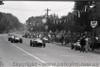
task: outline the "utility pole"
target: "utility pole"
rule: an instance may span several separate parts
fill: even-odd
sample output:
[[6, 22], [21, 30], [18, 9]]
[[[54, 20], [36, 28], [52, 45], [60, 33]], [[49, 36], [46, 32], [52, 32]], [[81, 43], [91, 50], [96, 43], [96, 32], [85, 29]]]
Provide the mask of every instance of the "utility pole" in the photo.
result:
[[48, 14], [50, 10], [51, 12], [51, 10], [47, 8], [48, 9], [45, 9], [47, 17], [46, 16], [47, 21], [46, 22], [45, 29], [48, 30]]
[[48, 17], [49, 10], [50, 12], [51, 10], [47, 8], [47, 9], [44, 10], [48, 13], [46, 13], [47, 15], [47, 19]]

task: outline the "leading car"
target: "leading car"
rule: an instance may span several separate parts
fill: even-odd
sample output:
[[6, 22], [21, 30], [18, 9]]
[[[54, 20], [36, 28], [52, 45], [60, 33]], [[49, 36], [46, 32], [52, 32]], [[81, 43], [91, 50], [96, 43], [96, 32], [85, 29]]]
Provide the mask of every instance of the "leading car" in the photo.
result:
[[45, 47], [46, 45], [44, 41], [40, 38], [34, 38], [30, 40], [30, 46], [35, 47]]

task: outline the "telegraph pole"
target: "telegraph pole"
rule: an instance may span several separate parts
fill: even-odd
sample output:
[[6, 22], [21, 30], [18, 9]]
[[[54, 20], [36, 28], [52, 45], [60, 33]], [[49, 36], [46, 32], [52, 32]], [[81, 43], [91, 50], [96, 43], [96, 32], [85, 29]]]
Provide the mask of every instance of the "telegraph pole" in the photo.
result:
[[47, 21], [46, 22], [45, 28], [47, 32], [48, 28], [48, 14], [50, 10], [51, 12], [51, 10], [47, 8], [48, 9], [45, 9], [47, 17], [46, 18]]
[[48, 19], [48, 14], [50, 10], [51, 12], [51, 10], [47, 8], [48, 9], [45, 9], [47, 16]]

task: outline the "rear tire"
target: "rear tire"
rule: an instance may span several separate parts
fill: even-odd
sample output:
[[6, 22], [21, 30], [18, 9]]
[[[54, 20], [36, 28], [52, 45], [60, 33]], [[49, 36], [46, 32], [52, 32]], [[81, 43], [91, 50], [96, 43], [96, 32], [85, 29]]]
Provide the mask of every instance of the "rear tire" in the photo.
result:
[[30, 46], [33, 46], [31, 39], [30, 41]]
[[20, 39], [20, 43], [24, 42], [22, 40], [22, 39]]
[[74, 46], [71, 46], [72, 51], [74, 48]]
[[8, 38], [8, 41], [10, 41], [10, 38]]
[[14, 43], [13, 39], [12, 41], [11, 39], [11, 43]]
[[92, 48], [92, 51], [94, 51], [94, 48]]

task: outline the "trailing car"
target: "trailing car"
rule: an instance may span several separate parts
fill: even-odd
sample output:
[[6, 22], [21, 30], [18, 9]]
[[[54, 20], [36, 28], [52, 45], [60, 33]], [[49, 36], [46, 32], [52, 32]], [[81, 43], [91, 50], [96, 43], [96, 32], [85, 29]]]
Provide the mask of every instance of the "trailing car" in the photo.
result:
[[14, 34], [10, 33], [8, 33], [8, 41], [11, 41], [12, 37], [14, 37]]
[[92, 50], [96, 49], [100, 49], [100, 42], [94, 42], [96, 43], [92, 43], [90, 46], [90, 47]]
[[37, 47], [45, 47], [46, 45], [44, 41], [42, 39], [38, 38], [33, 38], [35, 39], [31, 39], [30, 42], [30, 46]]
[[25, 34], [21, 37], [30, 38], [31, 38], [31, 35], [29, 34]]
[[42, 40], [47, 43], [50, 43], [50, 41], [48, 37], [42, 37]]
[[100, 49], [100, 39], [99, 39], [95, 37], [94, 41], [92, 41], [90, 47], [92, 50], [96, 49]]
[[18, 42], [22, 43], [23, 42], [22, 38], [15, 35], [11, 35], [13, 36], [8, 37], [8, 41], [12, 42], [10, 43], [16, 43], [14, 42], [18, 43]]
[[80, 50], [81, 46], [80, 44], [80, 40], [79, 39], [76, 43], [72, 43], [71, 45], [71, 49]]

